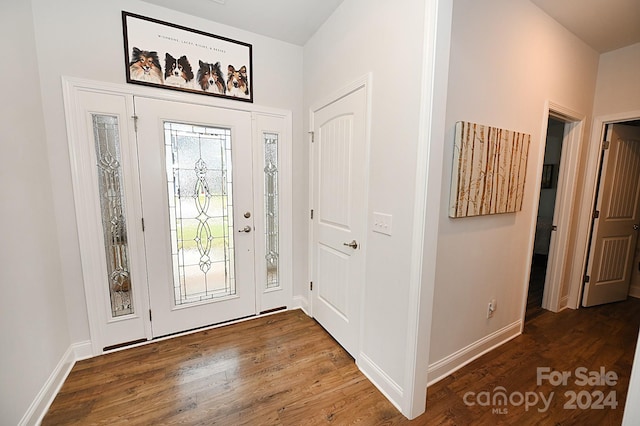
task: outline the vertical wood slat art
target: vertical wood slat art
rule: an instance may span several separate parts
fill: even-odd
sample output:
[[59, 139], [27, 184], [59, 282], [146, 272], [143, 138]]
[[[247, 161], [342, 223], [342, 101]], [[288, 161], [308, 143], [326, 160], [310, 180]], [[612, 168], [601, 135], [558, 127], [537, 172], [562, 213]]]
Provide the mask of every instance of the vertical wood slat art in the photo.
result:
[[454, 160], [452, 178], [449, 216], [453, 218], [514, 212], [522, 210], [528, 152], [531, 135], [468, 122], [456, 122]]

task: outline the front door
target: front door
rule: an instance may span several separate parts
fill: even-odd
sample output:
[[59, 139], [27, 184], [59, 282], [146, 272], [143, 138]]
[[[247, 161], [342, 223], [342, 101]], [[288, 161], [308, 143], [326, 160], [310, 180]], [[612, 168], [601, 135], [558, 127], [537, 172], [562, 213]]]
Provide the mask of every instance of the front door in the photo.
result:
[[364, 86], [312, 112], [312, 122], [314, 135], [313, 152], [313, 236], [312, 247], [313, 257], [312, 274], [313, 278], [312, 299], [313, 316], [353, 357], [357, 358], [360, 326], [359, 318], [363, 292], [364, 260], [363, 240], [366, 232], [366, 184], [367, 162], [366, 135], [366, 90]]
[[147, 256], [151, 325], [153, 338], [255, 314], [253, 194], [252, 179], [251, 113], [137, 97], [135, 103], [145, 245]]
[[596, 205], [597, 217], [594, 222], [591, 248], [587, 271], [588, 281], [585, 286], [582, 304], [586, 307], [623, 300], [627, 298], [633, 266], [633, 262], [640, 224], [640, 128], [615, 123], [610, 129], [608, 136], [609, 148], [604, 151], [603, 162], [597, 201]]

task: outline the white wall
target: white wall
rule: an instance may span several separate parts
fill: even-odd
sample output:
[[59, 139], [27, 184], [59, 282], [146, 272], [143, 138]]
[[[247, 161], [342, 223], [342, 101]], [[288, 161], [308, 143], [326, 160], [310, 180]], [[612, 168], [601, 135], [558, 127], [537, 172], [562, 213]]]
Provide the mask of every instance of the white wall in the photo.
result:
[[[408, 336], [407, 331], [411, 253], [413, 235], [413, 217], [422, 69], [422, 53], [424, 33], [424, 0], [406, 0], [399, 8], [397, 3], [379, 0], [346, 0], [304, 47], [304, 107], [307, 112], [311, 105], [369, 72], [373, 75], [372, 91], [369, 214], [374, 211], [391, 214], [393, 218], [393, 236], [387, 236], [369, 231], [367, 235], [365, 290], [362, 320], [363, 328], [361, 352], [402, 389], [406, 369], [405, 356]], [[305, 130], [308, 126], [308, 118], [305, 114]]]
[[[61, 75], [88, 79], [125, 84], [125, 70], [121, 15], [124, 10], [253, 44], [254, 88], [254, 104], [293, 111], [293, 126], [294, 220], [294, 282], [301, 282], [300, 287], [307, 281], [306, 260], [306, 207], [307, 203], [306, 170], [306, 150], [300, 150], [302, 95], [302, 47], [296, 46], [138, 1], [130, 0], [100, 1], [94, 0], [68, 0], [53, 2], [46, 0], [33, 0], [34, 20], [41, 84], [43, 88], [43, 105], [52, 176], [51, 183], [54, 194], [54, 208], [57, 218], [56, 227], [59, 239], [71, 336], [73, 343], [90, 339], [83, 285], [65, 126], [61, 85]], [[185, 98], [199, 96], [185, 94]]]
[[0, 145], [0, 186], [2, 237], [0, 252], [0, 283], [3, 291], [0, 300], [0, 339], [2, 346], [0, 353], [0, 424], [18, 424], [71, 344], [68, 329], [55, 217], [53, 207], [55, 195], [52, 190], [37, 68], [32, 18], [31, 1], [9, 0], [0, 3], [0, 49], [15, 64], [20, 64], [19, 68], [4, 66], [0, 68], [0, 89], [3, 100], [0, 104], [0, 127], [2, 134]]
[[640, 111], [640, 42], [614, 51], [602, 54], [600, 58], [593, 112], [593, 116], [609, 115], [633, 111]]
[[[633, 365], [633, 370], [630, 379], [630, 381], [625, 406], [623, 421], [623, 426], [632, 426], [640, 424], [640, 404], [637, 403], [640, 399], [640, 347], [636, 346], [635, 355]], [[637, 340], [640, 342], [640, 332]]]
[[[508, 337], [518, 333], [527, 285], [540, 182], [539, 171], [542, 165], [546, 122], [546, 102], [550, 101], [588, 116], [592, 108], [598, 60], [598, 54], [562, 27], [527, 0], [458, 0], [454, 2], [451, 44], [443, 180], [437, 261], [430, 357], [430, 364], [454, 357], [449, 367], [455, 368], [465, 361], [465, 355], [455, 358], [467, 348], [491, 338], [492, 334], [511, 325]], [[460, 120], [475, 122], [531, 134], [523, 210], [517, 213], [458, 219], [448, 218], [448, 204], [452, 169], [454, 126]], [[491, 320], [486, 318], [488, 301], [493, 298], [497, 299], [497, 310]]]

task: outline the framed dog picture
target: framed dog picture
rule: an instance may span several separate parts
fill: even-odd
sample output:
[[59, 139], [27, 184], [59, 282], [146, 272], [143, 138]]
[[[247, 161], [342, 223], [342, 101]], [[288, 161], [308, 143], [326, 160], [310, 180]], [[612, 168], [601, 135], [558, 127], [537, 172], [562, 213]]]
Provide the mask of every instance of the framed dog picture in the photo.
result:
[[252, 54], [252, 45], [242, 42], [123, 11], [122, 15], [124, 38], [126, 81], [130, 83], [233, 99], [253, 103]]

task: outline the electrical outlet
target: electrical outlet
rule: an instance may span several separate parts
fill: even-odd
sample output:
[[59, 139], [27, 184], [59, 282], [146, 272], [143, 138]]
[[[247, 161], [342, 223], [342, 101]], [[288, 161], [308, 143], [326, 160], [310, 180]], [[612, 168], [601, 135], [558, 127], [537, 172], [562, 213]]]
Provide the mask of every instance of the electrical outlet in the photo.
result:
[[491, 318], [497, 308], [497, 306], [496, 299], [489, 300], [487, 313], [487, 318]]

